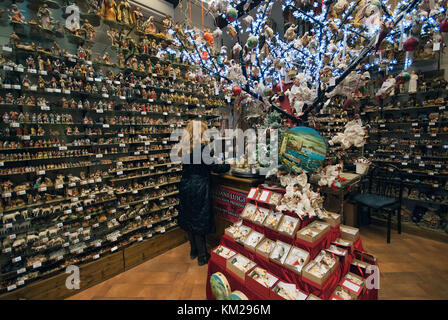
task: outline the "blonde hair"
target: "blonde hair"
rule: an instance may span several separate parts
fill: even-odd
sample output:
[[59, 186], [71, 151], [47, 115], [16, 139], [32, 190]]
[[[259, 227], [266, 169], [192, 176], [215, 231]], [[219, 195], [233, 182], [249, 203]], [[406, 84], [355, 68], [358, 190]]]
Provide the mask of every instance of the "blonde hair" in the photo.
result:
[[184, 154], [192, 153], [194, 146], [198, 144], [203, 145], [206, 141], [205, 136], [204, 138], [204, 133], [208, 128], [206, 123], [202, 121], [196, 120], [190, 120], [185, 128], [180, 142], [180, 147], [178, 153], [180, 156], [185, 149]]

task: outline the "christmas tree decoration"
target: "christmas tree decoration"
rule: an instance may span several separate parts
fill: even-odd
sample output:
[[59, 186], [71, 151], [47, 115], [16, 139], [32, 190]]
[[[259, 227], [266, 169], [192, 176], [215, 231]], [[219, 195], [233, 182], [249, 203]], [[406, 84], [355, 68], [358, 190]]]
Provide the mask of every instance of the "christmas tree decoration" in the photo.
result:
[[248, 40], [247, 41], [247, 47], [251, 49], [255, 48], [257, 46], [258, 42], [258, 38], [255, 36], [249, 36]]
[[410, 37], [405, 41], [403, 45], [403, 49], [406, 51], [413, 51], [417, 48], [418, 44], [418, 40], [414, 37]]
[[227, 9], [227, 13], [226, 15], [227, 19], [231, 22], [236, 21], [234, 20], [238, 17], [238, 13], [236, 9], [232, 7], [230, 7]]

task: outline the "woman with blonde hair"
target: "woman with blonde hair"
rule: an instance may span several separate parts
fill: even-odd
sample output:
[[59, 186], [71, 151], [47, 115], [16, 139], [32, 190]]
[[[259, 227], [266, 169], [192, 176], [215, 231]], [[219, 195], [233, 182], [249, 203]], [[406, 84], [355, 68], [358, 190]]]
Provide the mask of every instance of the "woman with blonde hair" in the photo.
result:
[[207, 129], [207, 125], [203, 122], [195, 120], [189, 122], [183, 133], [180, 145], [179, 155], [182, 155], [183, 162], [182, 177], [179, 186], [179, 196], [180, 200], [178, 221], [181, 228], [187, 232], [191, 247], [190, 258], [193, 259], [198, 258], [198, 264], [201, 266], [207, 264], [209, 256], [206, 250], [206, 242], [205, 238], [206, 234], [215, 233], [216, 229], [214, 218], [212, 211], [212, 200], [210, 180], [210, 172], [223, 173], [229, 171], [230, 167], [228, 164], [213, 164], [209, 165], [205, 164], [202, 158], [202, 151], [207, 141], [204, 137], [204, 133]]

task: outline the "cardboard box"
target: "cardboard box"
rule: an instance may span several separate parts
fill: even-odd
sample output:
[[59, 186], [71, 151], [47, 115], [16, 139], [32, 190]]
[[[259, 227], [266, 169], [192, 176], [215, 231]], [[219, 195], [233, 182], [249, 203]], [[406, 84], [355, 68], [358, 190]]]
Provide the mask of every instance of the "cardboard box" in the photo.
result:
[[283, 215], [283, 216], [279, 224], [278, 223], [277, 231], [281, 234], [285, 235], [289, 237], [294, 237], [298, 229], [300, 220], [297, 218], [292, 217], [287, 215]]
[[344, 213], [343, 211], [344, 219], [344, 223], [349, 226], [356, 227], [357, 225], [358, 207], [356, 203], [353, 203], [346, 201], [344, 203]]
[[343, 248], [341, 248], [333, 244], [332, 244], [326, 249], [325, 249], [326, 251], [338, 256], [342, 258], [346, 258], [348, 255], [348, 250]]
[[272, 192], [269, 198], [268, 204], [276, 206], [279, 205], [283, 196], [281, 193]]
[[[334, 259], [331, 255], [327, 257], [332, 259], [333, 262], [332, 265], [327, 265], [322, 261], [324, 261], [323, 257], [327, 256], [328, 253], [321, 251], [317, 257], [305, 266], [302, 270], [302, 277], [311, 281], [318, 285], [322, 285], [329, 277], [332, 273], [339, 265], [339, 259]], [[314, 271], [317, 271], [321, 274], [319, 275]]]
[[359, 260], [364, 261], [370, 264], [376, 264], [377, 260], [376, 257], [368, 253], [357, 250], [354, 251], [355, 258]]
[[276, 276], [264, 269], [259, 267], [255, 267], [247, 274], [246, 281], [246, 285], [248, 289], [254, 292], [266, 299], [269, 299], [270, 291], [279, 280]]
[[338, 285], [335, 289], [333, 293], [330, 298], [332, 300], [357, 300], [357, 296], [353, 292], [346, 288], [341, 286], [342, 285]]
[[258, 245], [256, 248], [256, 252], [265, 257], [268, 258], [275, 247], [276, 245], [276, 241], [266, 238], [264, 238]]
[[254, 214], [252, 216], [250, 220], [254, 223], [258, 225], [262, 226], [267, 217], [272, 211], [270, 209], [262, 207], [258, 207]]
[[291, 283], [287, 283], [282, 281], [278, 281], [274, 288], [271, 291], [271, 292], [270, 296], [271, 300], [306, 300], [309, 296], [304, 292], [297, 288], [295, 284]]
[[324, 235], [330, 231], [330, 224], [329, 224], [325, 222], [317, 221], [315, 221], [310, 224], [306, 226], [314, 229], [318, 229], [317, 230]]
[[362, 277], [366, 276], [366, 272], [367, 268], [372, 264], [355, 259], [354, 259], [351, 264], [350, 267], [350, 271], [353, 273]]
[[290, 270], [300, 275], [301, 275], [303, 267], [307, 264], [310, 258], [310, 256], [308, 252], [302, 249], [293, 246], [290, 250], [290, 251], [283, 265]]
[[256, 263], [252, 261], [240, 254], [237, 254], [231, 258], [228, 259], [226, 265], [226, 269], [230, 271], [244, 281], [247, 273], [256, 266]]
[[228, 227], [224, 230], [224, 234], [228, 235], [229, 237], [234, 238], [235, 236], [239, 231], [239, 227], [242, 226], [242, 220], [239, 220], [232, 225]]
[[327, 223], [332, 227], [336, 227], [340, 225], [342, 220], [342, 219], [341, 215], [333, 212], [327, 211], [324, 214], [324, 216], [320, 218], [322, 220]]
[[239, 243], [243, 245], [247, 237], [251, 232], [253, 230], [249, 227], [243, 225], [239, 227], [238, 232], [234, 237], [234, 240]]
[[232, 257], [236, 254], [236, 252], [224, 246], [220, 245], [213, 250], [212, 249], [211, 254], [213, 261], [223, 268], [225, 268], [227, 260]]
[[357, 228], [352, 227], [344, 225], [341, 225], [340, 228], [341, 234], [341, 238], [347, 240], [349, 240], [355, 242], [359, 239], [359, 229]]
[[355, 296], [357, 300], [361, 294], [363, 290], [363, 286], [362, 286], [350, 281], [350, 280], [344, 278], [344, 279], [341, 280], [340, 285], [342, 287], [346, 289], [352, 293]]
[[283, 265], [286, 259], [291, 248], [291, 245], [288, 244], [278, 240], [277, 239], [275, 248], [272, 251], [269, 257], [270, 260], [278, 264]]
[[264, 239], [264, 235], [254, 230], [252, 230], [250, 234], [246, 237], [246, 239], [244, 243], [244, 247], [251, 250], [255, 251], [259, 243]]
[[336, 240], [331, 243], [337, 246], [348, 250], [350, 254], [353, 250], [353, 242], [351, 241], [339, 238], [336, 239]]
[[333, 263], [330, 267], [331, 272], [337, 268], [339, 264], [339, 260], [337, 257], [333, 257], [333, 255], [324, 250], [321, 250], [314, 260], [318, 262], [323, 261], [326, 259], [329, 261], [333, 261]]
[[267, 217], [262, 225], [268, 228], [273, 230], [277, 230], [277, 228], [283, 216], [283, 214], [278, 212], [271, 212]]
[[310, 243], [314, 243], [318, 241], [322, 236], [323, 234], [318, 231], [318, 230], [308, 227], [306, 227], [299, 230], [296, 235], [297, 238], [301, 239]]
[[365, 280], [361, 277], [360, 276], [355, 274], [351, 272], [348, 272], [344, 277], [343, 279], [346, 279], [362, 287], [365, 287]]
[[256, 213], [257, 207], [255, 204], [251, 203], [247, 203], [245, 207], [242, 212], [241, 211], [240, 217], [247, 220], [251, 220], [251, 219], [254, 215]]

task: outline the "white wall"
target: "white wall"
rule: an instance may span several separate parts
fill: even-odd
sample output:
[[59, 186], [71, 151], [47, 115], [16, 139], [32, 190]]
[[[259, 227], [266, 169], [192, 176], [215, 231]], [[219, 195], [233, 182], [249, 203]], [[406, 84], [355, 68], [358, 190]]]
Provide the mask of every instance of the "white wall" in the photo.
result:
[[166, 1], [160, 0], [130, 0], [131, 3], [144, 5], [164, 14], [169, 14], [167, 15], [173, 16], [174, 14], [174, 9], [172, 4]]

